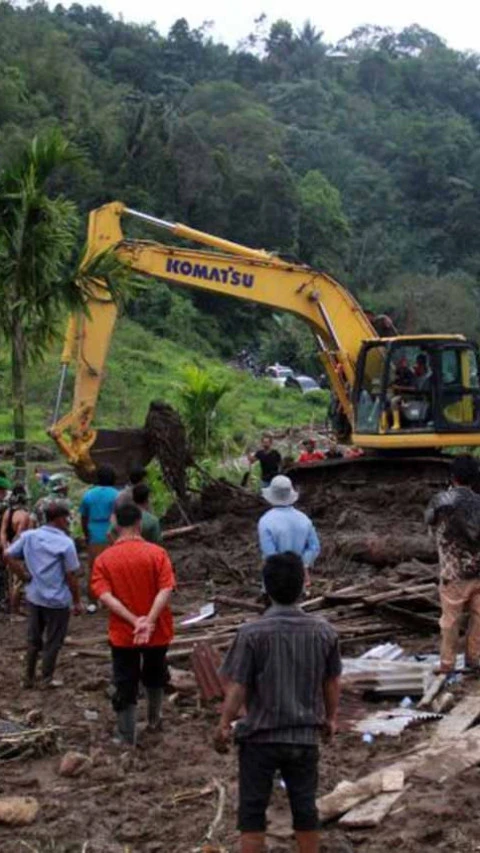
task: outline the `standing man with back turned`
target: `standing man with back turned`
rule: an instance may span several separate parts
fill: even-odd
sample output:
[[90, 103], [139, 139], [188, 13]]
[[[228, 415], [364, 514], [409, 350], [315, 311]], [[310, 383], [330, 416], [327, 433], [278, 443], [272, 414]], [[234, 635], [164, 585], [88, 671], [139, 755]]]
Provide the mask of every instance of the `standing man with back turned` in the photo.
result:
[[451, 487], [447, 490], [436, 494], [431, 500], [426, 512], [426, 522], [435, 531], [439, 556], [440, 571], [441, 631], [440, 672], [448, 673], [455, 669], [459, 634], [463, 614], [466, 610], [469, 615], [465, 652], [465, 665], [476, 670], [480, 670], [480, 495], [474, 491], [479, 482], [479, 468], [474, 458], [466, 454], [454, 459], [451, 468]]
[[87, 608], [88, 612], [93, 614], [96, 610], [96, 606], [92, 598], [90, 586], [90, 580], [94, 562], [96, 558], [109, 544], [108, 535], [115, 504], [119, 494], [118, 490], [115, 488], [116, 476], [115, 470], [109, 465], [102, 465], [97, 472], [97, 484], [86, 491], [82, 498], [79, 509], [80, 513], [82, 528], [87, 545], [88, 557], [88, 568], [87, 591], [90, 602]]
[[323, 727], [330, 736], [336, 733], [340, 686], [341, 662], [336, 632], [327, 622], [301, 610], [297, 605], [304, 583], [304, 571], [301, 559], [292, 552], [271, 556], [264, 565], [264, 585], [273, 605], [260, 619], [241, 626], [222, 668], [222, 674], [230, 680], [220, 722], [215, 735], [215, 746], [224, 752], [231, 736], [231, 724], [245, 705], [247, 713], [236, 725], [235, 739], [239, 746], [239, 804], [238, 827], [241, 833], [241, 853], [265, 853], [266, 810], [270, 799], [275, 772], [279, 769], [287, 787], [299, 853], [319, 853], [318, 817], [315, 800], [318, 774], [318, 739]]
[[145, 541], [141, 535], [142, 512], [134, 503], [122, 503], [116, 512], [118, 535], [116, 542], [95, 560], [91, 584], [93, 593], [110, 611], [108, 634], [111, 648], [115, 689], [112, 703], [117, 715], [119, 737], [125, 742], [134, 745], [136, 741], [136, 710], [139, 682], [142, 681], [147, 693], [149, 729], [153, 731], [161, 728], [161, 708], [167, 674], [165, 657], [173, 635], [173, 618], [168, 604], [175, 585], [175, 579], [169, 557], [163, 548]]
[[29, 688], [34, 686], [38, 656], [42, 653], [42, 682], [44, 686], [57, 686], [53, 679], [57, 657], [66, 636], [72, 604], [76, 614], [81, 612], [80, 592], [77, 577], [79, 562], [74, 543], [69, 534], [70, 511], [68, 505], [55, 501], [45, 508], [45, 524], [39, 528], [24, 532], [7, 550], [6, 557], [13, 571], [26, 581], [25, 591], [28, 611], [26, 672], [24, 685]]
[[258, 531], [260, 548], [264, 559], [273, 555], [289, 551], [293, 552], [301, 558], [305, 569], [305, 577], [306, 585], [310, 585], [310, 569], [321, 551], [321, 543], [311, 520], [306, 514], [298, 510], [294, 506], [299, 497], [297, 491], [293, 487], [291, 479], [284, 475], [278, 475], [272, 481], [269, 487], [262, 490], [262, 495], [272, 508], [262, 515], [258, 523]]

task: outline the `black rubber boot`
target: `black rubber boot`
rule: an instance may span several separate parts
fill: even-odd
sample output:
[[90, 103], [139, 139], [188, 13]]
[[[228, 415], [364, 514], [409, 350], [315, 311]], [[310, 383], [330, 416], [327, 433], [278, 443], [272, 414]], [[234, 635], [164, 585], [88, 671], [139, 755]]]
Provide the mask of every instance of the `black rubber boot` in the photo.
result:
[[117, 723], [118, 733], [120, 740], [134, 746], [136, 745], [136, 705], [129, 705], [124, 709], [117, 712]]
[[155, 731], [160, 731], [162, 728], [162, 718], [161, 711], [164, 692], [162, 688], [147, 688], [147, 714], [148, 730], [152, 732]]
[[28, 648], [26, 656], [26, 663], [25, 674], [23, 684], [24, 688], [29, 689], [34, 686], [35, 680], [36, 667], [39, 654], [38, 650], [35, 648]]

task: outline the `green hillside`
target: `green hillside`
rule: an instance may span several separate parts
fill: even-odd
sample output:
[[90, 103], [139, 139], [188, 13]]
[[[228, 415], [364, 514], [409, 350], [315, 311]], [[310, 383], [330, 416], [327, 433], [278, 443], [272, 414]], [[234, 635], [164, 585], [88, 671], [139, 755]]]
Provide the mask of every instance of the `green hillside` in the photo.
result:
[[[123, 318], [118, 325], [113, 340], [95, 422], [98, 427], [142, 426], [151, 399], [163, 399], [181, 408], [179, 388], [183, 379], [183, 369], [192, 364], [213, 371], [218, 377], [228, 381], [231, 387], [219, 407], [219, 450], [230, 451], [243, 448], [249, 441], [254, 440], [262, 429], [308, 423], [313, 419], [317, 422], [324, 420], [329, 393], [304, 398], [295, 391], [276, 388], [267, 380], [258, 380], [224, 365], [220, 362], [184, 348], [171, 341], [157, 337], [133, 321]], [[60, 342], [43, 363], [30, 370], [28, 381], [28, 437], [30, 441], [46, 442], [45, 428], [51, 416], [58, 381]], [[0, 392], [5, 404], [0, 417], [0, 442], [10, 441], [12, 436], [9, 371], [9, 360], [6, 350], [0, 350]], [[71, 398], [73, 383], [73, 371], [71, 371], [65, 394], [64, 412]]]
[[[399, 32], [377, 26], [360, 27], [333, 46], [323, 38], [321, 6], [298, 32], [286, 19], [268, 22], [260, 12], [254, 33], [234, 49], [212, 39], [207, 25], [194, 29], [182, 17], [165, 33], [116, 18], [97, 6], [0, 2], [0, 171], [35, 134], [57, 126], [83, 156], [77, 164], [55, 178], [55, 188], [77, 204], [81, 214], [115, 198], [131, 207], [242, 243], [279, 252], [335, 274], [373, 311], [391, 313], [399, 329], [409, 332], [460, 332], [480, 338], [478, 299], [480, 276], [480, 69], [477, 55], [452, 50], [440, 37], [414, 24]], [[302, 334], [292, 319], [279, 336], [277, 324], [268, 311], [229, 300], [175, 291], [162, 284], [145, 292], [130, 308], [132, 318], [163, 336], [224, 359], [246, 346], [266, 361], [280, 360], [310, 373], [310, 353], [302, 351]], [[142, 238], [159, 237], [159, 232], [129, 221], [126, 234]]]

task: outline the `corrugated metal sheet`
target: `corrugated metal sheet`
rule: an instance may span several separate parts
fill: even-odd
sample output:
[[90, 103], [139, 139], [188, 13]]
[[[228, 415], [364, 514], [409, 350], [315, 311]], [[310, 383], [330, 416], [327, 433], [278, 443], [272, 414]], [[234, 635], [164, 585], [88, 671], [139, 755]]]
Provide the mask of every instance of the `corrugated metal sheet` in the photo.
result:
[[218, 672], [221, 665], [221, 656], [217, 649], [213, 648], [208, 642], [199, 642], [194, 645], [192, 656], [192, 666], [202, 699], [209, 701], [213, 699], [223, 699], [225, 694], [224, 686]]
[[354, 726], [355, 730], [361, 733], [369, 733], [373, 735], [378, 735], [383, 734], [391, 736], [397, 736], [406, 728], [416, 724], [418, 725], [428, 721], [441, 719], [443, 715], [429, 712], [422, 712], [411, 709], [397, 708], [390, 711], [379, 711], [363, 719]]

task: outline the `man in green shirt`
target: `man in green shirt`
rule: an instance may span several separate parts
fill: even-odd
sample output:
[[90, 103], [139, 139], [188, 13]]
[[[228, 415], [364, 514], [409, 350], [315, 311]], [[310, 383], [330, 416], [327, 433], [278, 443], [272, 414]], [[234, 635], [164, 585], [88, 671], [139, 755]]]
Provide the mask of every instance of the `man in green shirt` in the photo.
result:
[[149, 500], [150, 498], [150, 489], [146, 483], [140, 483], [133, 487], [132, 493], [133, 501], [142, 511], [141, 530], [141, 535], [147, 541], [159, 545], [162, 538], [159, 520], [150, 510]]

